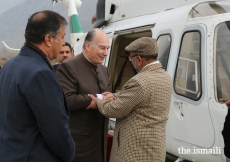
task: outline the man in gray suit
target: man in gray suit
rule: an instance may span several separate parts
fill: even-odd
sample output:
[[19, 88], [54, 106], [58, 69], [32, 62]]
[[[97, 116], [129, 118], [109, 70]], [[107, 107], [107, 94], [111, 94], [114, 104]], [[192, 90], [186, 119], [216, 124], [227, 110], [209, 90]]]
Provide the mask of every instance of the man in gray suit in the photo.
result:
[[26, 43], [21, 49], [19, 54], [15, 57], [6, 62], [0, 71], [0, 162], [72, 162], [73, 157], [74, 157], [75, 145], [70, 133], [69, 126], [69, 113], [61, 87], [50, 63], [49, 60], [55, 59], [65, 41], [64, 39], [66, 22], [65, 18], [55, 12], [46, 10], [40, 12], [34, 13], [28, 20], [25, 32]]
[[81, 54], [79, 54], [73, 58], [68, 59], [61, 64], [60, 65], [57, 71], [57, 75], [61, 84], [67, 100], [70, 110], [70, 127], [72, 135], [76, 144], [76, 151], [75, 155], [74, 162], [105, 162], [106, 148], [108, 129], [108, 118], [106, 118], [97, 110], [87, 110], [86, 108], [93, 104], [91, 98], [87, 95], [89, 94], [101, 96], [102, 93], [109, 90], [109, 81], [107, 68], [104, 66], [102, 64], [105, 58], [108, 54], [108, 50], [110, 46], [108, 37], [104, 32], [98, 29], [93, 29], [87, 33], [83, 46], [83, 50]]

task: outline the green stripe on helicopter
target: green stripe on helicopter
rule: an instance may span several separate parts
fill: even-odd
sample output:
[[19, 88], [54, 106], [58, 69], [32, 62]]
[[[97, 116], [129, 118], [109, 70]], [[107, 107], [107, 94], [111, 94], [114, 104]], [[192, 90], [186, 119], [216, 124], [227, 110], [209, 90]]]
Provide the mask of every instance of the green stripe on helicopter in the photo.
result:
[[70, 24], [69, 22], [70, 28], [70, 33], [83, 33], [83, 32], [80, 22], [79, 18], [77, 14], [72, 15], [70, 18], [70, 22], [69, 20]]

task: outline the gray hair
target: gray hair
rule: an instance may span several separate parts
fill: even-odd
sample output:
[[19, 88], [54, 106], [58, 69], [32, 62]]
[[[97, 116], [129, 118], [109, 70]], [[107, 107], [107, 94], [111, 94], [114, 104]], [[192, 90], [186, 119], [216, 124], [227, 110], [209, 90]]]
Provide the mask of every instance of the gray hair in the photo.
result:
[[87, 41], [88, 42], [92, 43], [94, 38], [96, 34], [96, 31], [101, 29], [95, 28], [93, 29], [92, 29], [89, 31], [88, 32], [85, 38], [83, 45], [83, 49], [85, 49], [85, 45]]
[[25, 30], [25, 36], [26, 42], [30, 42], [34, 43], [39, 44], [43, 42], [46, 35], [48, 34], [55, 38], [60, 31], [62, 25], [67, 25], [67, 22], [65, 18], [58, 13], [49, 10], [45, 10], [43, 11], [37, 12], [30, 16]]

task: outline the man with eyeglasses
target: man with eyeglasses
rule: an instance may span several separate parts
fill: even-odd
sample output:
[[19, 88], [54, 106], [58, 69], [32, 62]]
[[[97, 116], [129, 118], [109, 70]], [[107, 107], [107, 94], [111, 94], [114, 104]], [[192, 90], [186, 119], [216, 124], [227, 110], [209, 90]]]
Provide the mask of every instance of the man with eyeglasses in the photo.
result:
[[71, 59], [68, 59], [62, 63], [56, 73], [58, 77], [66, 97], [69, 106], [70, 112], [70, 129], [74, 140], [76, 144], [76, 150], [74, 160], [74, 162], [105, 162], [106, 149], [108, 129], [108, 118], [104, 117], [98, 110], [93, 109], [87, 110], [87, 107], [95, 105], [94, 101], [86, 94], [91, 94], [95, 96], [102, 97], [102, 93], [109, 90], [109, 80], [107, 68], [105, 66], [101, 65], [108, 54], [108, 50], [110, 47], [109, 39], [105, 33], [99, 29], [91, 29], [87, 34], [83, 46], [82, 53], [78, 55]]
[[161, 63], [157, 60], [158, 52], [157, 43], [155, 39], [147, 37], [142, 37], [133, 42], [124, 49], [130, 53], [129, 60], [131, 61], [133, 66], [138, 73], [136, 75], [126, 82], [122, 89], [117, 93], [113, 94], [109, 93], [101, 100], [91, 95], [89, 95], [97, 104], [99, 111], [105, 116], [111, 118], [116, 118], [116, 125], [113, 140], [113, 144], [111, 153], [110, 162], [140, 161], [163, 162], [165, 161], [166, 151], [166, 124], [168, 117], [169, 110], [172, 91], [172, 81], [169, 75], [162, 67]]

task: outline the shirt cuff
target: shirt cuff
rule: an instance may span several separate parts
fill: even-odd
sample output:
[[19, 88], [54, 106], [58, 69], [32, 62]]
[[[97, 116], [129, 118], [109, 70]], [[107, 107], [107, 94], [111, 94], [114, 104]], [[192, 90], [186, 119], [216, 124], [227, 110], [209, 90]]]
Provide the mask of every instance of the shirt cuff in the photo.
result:
[[97, 96], [97, 98], [102, 99], [103, 99], [103, 98], [102, 94], [96, 94]]

